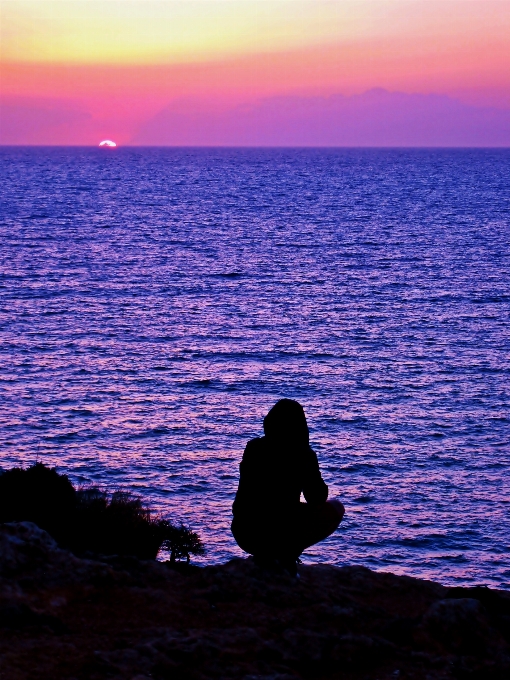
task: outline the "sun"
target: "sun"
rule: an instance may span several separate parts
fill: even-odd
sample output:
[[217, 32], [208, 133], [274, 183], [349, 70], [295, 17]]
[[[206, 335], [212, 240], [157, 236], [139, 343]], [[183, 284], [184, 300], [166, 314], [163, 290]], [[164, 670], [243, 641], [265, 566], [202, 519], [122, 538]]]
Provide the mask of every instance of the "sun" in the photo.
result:
[[100, 142], [99, 147], [116, 147], [117, 145], [114, 141], [110, 140], [104, 140]]

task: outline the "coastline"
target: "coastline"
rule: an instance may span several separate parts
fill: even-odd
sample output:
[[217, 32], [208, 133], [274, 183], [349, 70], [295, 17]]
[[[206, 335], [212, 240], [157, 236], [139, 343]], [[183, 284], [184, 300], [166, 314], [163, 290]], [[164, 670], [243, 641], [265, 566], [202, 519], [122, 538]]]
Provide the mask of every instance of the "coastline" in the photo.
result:
[[201, 680], [220, 678], [279, 680], [315, 679], [380, 680], [385, 678], [499, 680], [510, 677], [510, 592], [481, 588], [450, 588], [428, 581], [372, 571], [360, 566], [301, 565], [299, 580], [258, 570], [250, 558], [204, 567], [182, 565], [176, 569], [164, 563], [125, 557], [81, 559], [59, 548], [47, 533], [30, 523], [0, 524], [0, 680], [102, 680], [110, 677], [120, 680], [174, 679]]

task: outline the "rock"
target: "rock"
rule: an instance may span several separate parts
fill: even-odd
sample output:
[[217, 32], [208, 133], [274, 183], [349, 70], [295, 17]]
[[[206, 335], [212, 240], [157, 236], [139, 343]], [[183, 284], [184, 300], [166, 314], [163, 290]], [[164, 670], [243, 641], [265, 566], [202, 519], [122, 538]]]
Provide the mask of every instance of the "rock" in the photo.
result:
[[59, 548], [57, 544], [49, 534], [34, 524], [29, 522], [0, 524], [0, 578], [3, 577], [0, 587], [6, 585], [6, 578], [12, 581], [12, 576], [19, 580], [21, 576], [27, 584], [31, 579], [37, 588], [81, 582], [90, 582], [113, 577], [114, 572], [107, 564], [93, 560], [79, 559], [67, 551]]
[[[504, 635], [509, 594], [484, 589], [474, 597], [451, 597], [458, 592], [430, 582], [371, 571], [363, 567], [300, 566], [300, 580], [263, 571], [249, 559], [238, 559], [216, 566], [169, 568], [168, 564], [130, 558], [80, 559], [57, 547], [53, 540], [31, 523], [0, 525], [0, 680], [174, 680], [371, 680], [397, 677], [412, 680], [453, 680], [460, 677], [472, 680], [506, 680], [510, 675], [510, 644]], [[477, 598], [490, 602], [489, 610]]]
[[60, 552], [55, 541], [51, 538], [49, 534], [30, 522], [3, 524], [0, 534], [0, 575], [7, 575], [21, 572], [28, 567], [33, 567], [39, 564], [45, 564], [51, 561], [52, 557]]
[[450, 649], [463, 653], [477, 653], [488, 649], [494, 641], [494, 632], [491, 628], [484, 608], [478, 600], [470, 598], [463, 598], [459, 599], [444, 599], [433, 603], [423, 617], [423, 623], [430, 635]]
[[35, 627], [46, 626], [56, 633], [62, 633], [67, 632], [66, 626], [56, 617], [51, 615], [39, 613], [35, 611], [23, 603], [13, 604], [0, 605], [0, 628], [4, 628], [16, 630], [28, 627]]
[[510, 616], [510, 592], [495, 591], [485, 587], [455, 587], [448, 589], [447, 598], [452, 599], [456, 599], [469, 598], [478, 600], [489, 614], [503, 616]]

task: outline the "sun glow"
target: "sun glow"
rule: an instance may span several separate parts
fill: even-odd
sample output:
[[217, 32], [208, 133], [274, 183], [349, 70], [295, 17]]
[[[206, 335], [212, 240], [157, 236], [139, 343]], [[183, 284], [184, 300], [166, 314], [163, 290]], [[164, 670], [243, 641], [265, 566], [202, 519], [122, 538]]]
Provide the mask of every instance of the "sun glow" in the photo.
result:
[[114, 141], [110, 140], [104, 140], [100, 142], [99, 147], [107, 147], [112, 148], [117, 146], [117, 145]]
[[380, 7], [380, 0], [344, 0], [337, 2], [318, 0], [238, 0], [230, 2], [223, 0], [119, 0], [19, 0], [15, 2], [0, 0], [2, 12], [1, 34], [3, 58], [7, 61], [97, 64], [183, 63], [225, 58], [234, 55], [297, 49], [380, 32], [387, 12], [385, 3]]

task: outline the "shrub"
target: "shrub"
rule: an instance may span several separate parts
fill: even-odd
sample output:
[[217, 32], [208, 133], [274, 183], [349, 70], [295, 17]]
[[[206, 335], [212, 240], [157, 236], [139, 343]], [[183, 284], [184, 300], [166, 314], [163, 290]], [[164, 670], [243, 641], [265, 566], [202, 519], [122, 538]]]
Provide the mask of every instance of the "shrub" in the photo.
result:
[[111, 496], [96, 488], [78, 490], [74, 529], [68, 536], [67, 547], [78, 553], [89, 551], [102, 554], [134, 555], [142, 559], [155, 559], [164, 538], [161, 534], [160, 525], [161, 520], [151, 518], [150, 512], [143, 504], [142, 500], [126, 492], [115, 492]]
[[53, 536], [58, 543], [62, 542], [69, 531], [76, 502], [76, 492], [72, 484], [66, 475], [59, 475], [55, 469], [51, 469], [39, 462], [27, 469], [13, 468], [4, 472], [0, 476], [0, 522], [25, 521], [33, 522]]
[[106, 555], [131, 555], [143, 559], [155, 559], [161, 546], [168, 549], [171, 555], [170, 562], [185, 558], [189, 562], [190, 554], [201, 555], [206, 552], [198, 535], [183, 526], [177, 527], [159, 517], [153, 518], [141, 499], [126, 492], [119, 491], [110, 495], [97, 488], [87, 488], [75, 490], [67, 476], [61, 475], [39, 462], [27, 469], [15, 468], [0, 474], [0, 522], [31, 521], [50, 533], [60, 545], [78, 554], [89, 552]]

